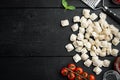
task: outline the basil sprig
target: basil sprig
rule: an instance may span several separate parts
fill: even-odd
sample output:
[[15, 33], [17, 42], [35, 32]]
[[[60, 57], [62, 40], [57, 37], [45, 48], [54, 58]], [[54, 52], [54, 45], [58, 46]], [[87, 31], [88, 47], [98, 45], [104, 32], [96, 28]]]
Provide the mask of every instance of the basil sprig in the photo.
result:
[[75, 10], [76, 9], [75, 6], [68, 5], [67, 1], [66, 0], [62, 0], [62, 4], [65, 9], [70, 10]]

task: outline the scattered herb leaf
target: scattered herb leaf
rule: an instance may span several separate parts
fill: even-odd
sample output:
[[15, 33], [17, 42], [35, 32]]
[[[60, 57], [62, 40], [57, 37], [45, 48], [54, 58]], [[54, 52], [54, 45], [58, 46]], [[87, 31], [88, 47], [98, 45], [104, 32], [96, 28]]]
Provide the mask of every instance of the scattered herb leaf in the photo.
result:
[[71, 10], [75, 10], [76, 9], [75, 6], [68, 5], [67, 1], [66, 0], [62, 0], [62, 4], [65, 9]]
[[62, 4], [65, 9], [67, 8], [68, 4], [66, 0], [62, 0]]
[[71, 10], [75, 10], [76, 9], [75, 6], [68, 6], [67, 9]]

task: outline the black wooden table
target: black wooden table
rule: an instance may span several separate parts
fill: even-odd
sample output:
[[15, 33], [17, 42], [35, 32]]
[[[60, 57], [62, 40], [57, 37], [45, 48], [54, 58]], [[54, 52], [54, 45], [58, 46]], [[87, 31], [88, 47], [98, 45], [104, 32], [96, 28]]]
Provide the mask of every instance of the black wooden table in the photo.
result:
[[[74, 51], [68, 53], [64, 47], [69, 41], [68, 37], [69, 37], [72, 32], [70, 28], [70, 27], [65, 28], [61, 28], [60, 23], [61, 19], [65, 19], [66, 18], [72, 21], [72, 17], [76, 15], [80, 15], [81, 16], [82, 9], [87, 8], [89, 8], [87, 6], [83, 4], [80, 0], [66, 0], [72, 5], [76, 5], [77, 9], [73, 11], [66, 11], [62, 8], [61, 4], [61, 0], [0, 0], [0, 80], [67, 80], [66, 78], [61, 76], [60, 73], [60, 69], [65, 66], [69, 63], [74, 63], [73, 59], [72, 61], [72, 56], [76, 54]], [[112, 0], [105, 0], [105, 5], [107, 6], [119, 15], [120, 15], [120, 6], [113, 5], [110, 1]], [[103, 73], [108, 70], [113, 69], [113, 62], [115, 58], [111, 56], [108, 57], [109, 60], [110, 58], [112, 62], [110, 67], [108, 68], [103, 68], [102, 67], [103, 71], [99, 76], [96, 76], [97, 80], [102, 80]], [[83, 67], [86, 72], [94, 74], [92, 71], [93, 67], [88, 68], [84, 66], [82, 61], [76, 64], [77, 65]], [[120, 29], [120, 24], [118, 24], [109, 17], [108, 18], [108, 22], [115, 25]], [[100, 10], [96, 11], [91, 11], [97, 14], [102, 11]], [[119, 50], [120, 46], [120, 45], [116, 46]]]

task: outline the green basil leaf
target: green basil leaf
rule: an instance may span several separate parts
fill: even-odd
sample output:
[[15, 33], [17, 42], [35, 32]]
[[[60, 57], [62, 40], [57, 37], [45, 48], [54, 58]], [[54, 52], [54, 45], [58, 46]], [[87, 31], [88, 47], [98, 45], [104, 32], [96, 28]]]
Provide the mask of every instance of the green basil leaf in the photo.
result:
[[68, 5], [67, 1], [66, 0], [62, 0], [62, 4], [65, 9], [71, 10], [75, 10], [76, 8], [73, 6]]
[[62, 0], [62, 4], [65, 9], [67, 8], [68, 4], [66, 0]]
[[77, 8], [74, 6], [67, 6], [67, 9], [70, 10], [75, 10]]

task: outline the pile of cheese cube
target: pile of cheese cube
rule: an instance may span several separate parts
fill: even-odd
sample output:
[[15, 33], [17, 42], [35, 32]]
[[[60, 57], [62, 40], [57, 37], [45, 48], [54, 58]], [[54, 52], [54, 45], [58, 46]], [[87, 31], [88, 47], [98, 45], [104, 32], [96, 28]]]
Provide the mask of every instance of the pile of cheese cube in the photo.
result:
[[[71, 28], [73, 32], [78, 31], [78, 34], [73, 33], [73, 34], [70, 35], [70, 43], [68, 43], [65, 47], [69, 53], [70, 52], [73, 50], [74, 50], [78, 53], [72, 57], [76, 63], [82, 60], [84, 61], [84, 65], [88, 67], [90, 67], [93, 63], [93, 66], [95, 66], [93, 70], [98, 76], [102, 71], [101, 67], [109, 67], [110, 63], [111, 63], [110, 60], [104, 59], [105, 60], [100, 60], [99, 57], [104, 57], [109, 55], [116, 56], [117, 56], [119, 51], [118, 49], [114, 49], [113, 50], [112, 45], [117, 46], [119, 44], [120, 40], [120, 34], [119, 29], [114, 26], [115, 25], [108, 24], [107, 20], [106, 22], [107, 15], [101, 12], [99, 15], [99, 17], [94, 13], [90, 13], [90, 10], [88, 9], [84, 9], [82, 13], [83, 13], [83, 15], [82, 17], [78, 16], [74, 16], [73, 19], [74, 24], [71, 27]], [[69, 26], [69, 23], [68, 19], [64, 19], [66, 20], [61, 20], [61, 25], [64, 26], [62, 27]]]

